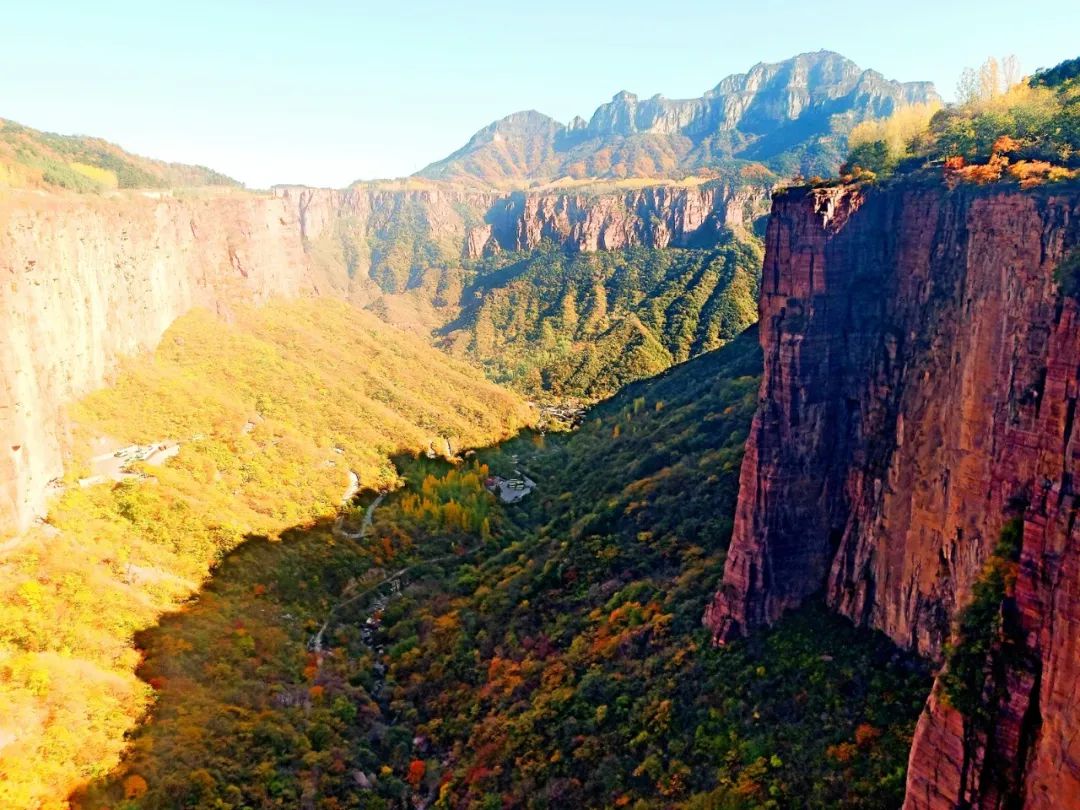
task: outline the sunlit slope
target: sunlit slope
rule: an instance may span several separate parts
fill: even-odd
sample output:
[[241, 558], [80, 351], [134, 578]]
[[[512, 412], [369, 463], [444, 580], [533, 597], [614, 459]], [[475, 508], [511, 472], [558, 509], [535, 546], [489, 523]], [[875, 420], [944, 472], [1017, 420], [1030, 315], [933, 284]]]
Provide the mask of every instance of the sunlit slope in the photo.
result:
[[97, 470], [77, 463], [45, 526], [27, 538], [0, 545], [0, 807], [59, 807], [74, 784], [108, 769], [117, 760], [125, 732], [147, 706], [148, 688], [133, 675], [139, 656], [132, 643], [132, 634], [190, 595], [216, 560], [250, 533], [268, 534], [331, 512], [342, 499], [354, 470], [362, 486], [382, 487], [395, 481], [386, 455], [400, 449], [488, 444], [509, 435], [531, 418], [523, 401], [420, 342], [343, 303], [309, 301], [234, 311], [227, 322], [206, 312], [194, 312], [174, 323], [154, 356], [131, 361], [111, 388], [96, 393], [72, 409], [78, 425], [77, 453], [84, 459], [101, 450], [100, 437], [109, 437], [110, 444], [180, 442], [180, 454], [162, 466], [132, 465], [145, 476], [88, 487], [77, 483]]
[[150, 189], [202, 186], [239, 186], [238, 181], [205, 167], [161, 161], [134, 155], [103, 139], [80, 135], [70, 136], [40, 131], [0, 118], [0, 187], [29, 188], [63, 188], [79, 192], [93, 192], [119, 188]]

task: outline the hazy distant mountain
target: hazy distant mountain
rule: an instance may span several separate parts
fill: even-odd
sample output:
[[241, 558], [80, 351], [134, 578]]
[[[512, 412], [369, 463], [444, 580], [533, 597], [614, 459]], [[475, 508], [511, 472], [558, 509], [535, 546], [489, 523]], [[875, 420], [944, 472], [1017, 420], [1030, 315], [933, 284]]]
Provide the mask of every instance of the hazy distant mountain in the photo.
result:
[[417, 173], [432, 179], [477, 180], [502, 186], [561, 178], [667, 177], [731, 164], [732, 160], [760, 162], [779, 173], [825, 173], [837, 167], [846, 147], [846, 133], [860, 120], [887, 115], [899, 105], [939, 99], [931, 82], [894, 82], [871, 70], [864, 70], [837, 53], [822, 51], [797, 56], [779, 63], [754, 65], [747, 73], [727, 77], [698, 99], [672, 100], [658, 95], [644, 101], [624, 90], [596, 110], [588, 122], [578, 116], [566, 126], [536, 111], [514, 113], [479, 130], [463, 148]]
[[203, 186], [239, 186], [238, 181], [203, 166], [171, 163], [135, 155], [101, 138], [79, 135], [70, 136], [40, 131], [9, 120], [0, 119], [0, 188], [66, 189], [81, 192], [95, 192], [118, 188], [151, 189]]

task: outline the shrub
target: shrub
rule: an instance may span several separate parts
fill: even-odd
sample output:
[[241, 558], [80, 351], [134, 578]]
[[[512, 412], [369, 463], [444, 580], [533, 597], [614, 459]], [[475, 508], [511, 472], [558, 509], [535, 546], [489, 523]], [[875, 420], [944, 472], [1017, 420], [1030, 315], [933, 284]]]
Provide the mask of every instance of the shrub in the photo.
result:
[[1059, 286], [1062, 294], [1073, 298], [1080, 299], [1080, 249], [1074, 248], [1062, 261], [1054, 271], [1054, 279]]

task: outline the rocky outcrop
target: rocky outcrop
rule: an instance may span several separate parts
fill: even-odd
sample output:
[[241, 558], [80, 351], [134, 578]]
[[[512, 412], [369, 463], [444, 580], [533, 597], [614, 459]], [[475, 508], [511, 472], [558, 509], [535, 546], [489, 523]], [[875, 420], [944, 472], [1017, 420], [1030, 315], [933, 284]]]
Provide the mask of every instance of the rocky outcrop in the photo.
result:
[[1076, 523], [1080, 438], [1075, 411], [1080, 392], [1080, 309], [1076, 300], [1061, 296], [1052, 271], [1080, 242], [1080, 190], [1052, 187], [1030, 191], [903, 186], [879, 193], [844, 188], [784, 193], [775, 199], [762, 282], [760, 334], [766, 357], [760, 404], [744, 456], [736, 524], [721, 586], [705, 618], [720, 642], [776, 620], [784, 611], [821, 590], [832, 607], [858, 623], [882, 629], [898, 643], [940, 662], [956, 611], [970, 599], [972, 585], [1010, 515], [1023, 515], [1023, 539], [1016, 590], [1008, 599], [1021, 648], [995, 676], [1000, 692], [987, 696], [988, 723], [959, 716], [936, 691], [918, 725], [908, 778], [907, 808], [998, 807], [1061, 807], [1080, 802], [1080, 747], [1071, 731], [1080, 721], [1075, 685], [1080, 669], [1080, 531]]
[[103, 197], [10, 192], [0, 199], [0, 373], [5, 384], [0, 389], [0, 531], [18, 531], [43, 512], [49, 481], [62, 474], [62, 452], [66, 438], [65, 404], [105, 382], [121, 358], [153, 348], [175, 318], [198, 305], [224, 313], [235, 304], [315, 293], [326, 286], [308, 272], [294, 210], [281, 199], [238, 193], [178, 200], [168, 195], [129, 194]]
[[735, 227], [761, 213], [765, 193], [720, 186], [649, 188], [606, 195], [494, 193], [429, 184], [421, 187], [358, 186], [344, 191], [283, 187], [270, 196], [236, 192], [198, 192], [180, 200], [168, 193], [125, 193], [101, 197], [12, 191], [0, 200], [0, 269], [6, 280], [0, 291], [0, 373], [7, 382], [0, 394], [0, 532], [19, 531], [44, 512], [49, 483], [62, 474], [62, 457], [67, 434], [64, 405], [105, 382], [121, 358], [151, 349], [175, 318], [197, 305], [226, 313], [232, 305], [307, 294], [352, 294], [357, 287], [395, 294], [420, 287], [447, 298], [445, 288], [427, 278], [491, 253], [532, 249], [546, 239], [572, 251], [716, 241], [725, 227]]
[[326, 239], [347, 242], [355, 257], [354, 273], [370, 277], [386, 292], [400, 292], [423, 285], [425, 271], [439, 265], [455, 265], [496, 253], [532, 250], [545, 241], [570, 251], [614, 250], [635, 246], [712, 245], [724, 238], [728, 229], [748, 228], [767, 211], [766, 187], [715, 182], [697, 186], [659, 185], [631, 190], [614, 189], [601, 193], [565, 192], [481, 192], [434, 184], [417, 188], [389, 188], [375, 184], [359, 185], [343, 191], [280, 186], [274, 193], [295, 211], [307, 244]]

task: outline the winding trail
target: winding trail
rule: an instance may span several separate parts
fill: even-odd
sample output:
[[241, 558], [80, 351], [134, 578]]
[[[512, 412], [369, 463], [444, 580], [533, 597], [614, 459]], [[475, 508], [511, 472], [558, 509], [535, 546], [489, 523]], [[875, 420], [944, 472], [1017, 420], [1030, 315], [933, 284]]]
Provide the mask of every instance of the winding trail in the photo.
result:
[[[338, 611], [342, 608], [398, 577], [410, 569], [407, 568], [360, 593], [342, 601], [338, 601], [331, 610], [323, 624], [309, 643], [309, 649], [321, 654], [323, 637]], [[344, 511], [339, 515], [334, 524], [332, 531], [335, 536], [351, 539], [363, 539], [371, 529], [375, 511], [389, 493], [381, 492], [367, 508], [359, 532], [346, 532], [343, 527], [345, 516]], [[347, 505], [359, 490], [359, 479], [355, 472], [350, 471], [350, 485], [343, 500], [343, 507]]]
[[[468, 550], [461, 553], [454, 552], [425, 559], [391, 573], [380, 581], [359, 592], [340, 599], [331, 609], [325, 621], [309, 642], [308, 647], [311, 651], [321, 655], [323, 648], [323, 641], [326, 631], [330, 628], [341, 611], [351, 605], [375, 593], [384, 586], [393, 585], [392, 592], [400, 592], [400, 581], [412, 571], [422, 566], [454, 559], [463, 560], [482, 548], [483, 544], [481, 543]], [[382, 492], [367, 509], [360, 532], [356, 533], [341, 532], [341, 536], [352, 538], [363, 538], [371, 527], [375, 509], [389, 493]]]

